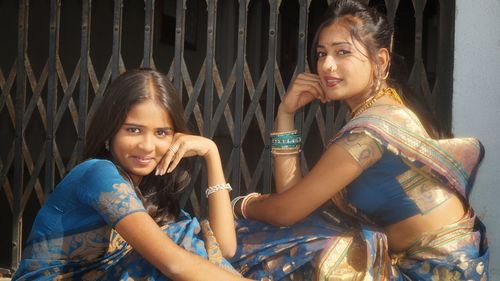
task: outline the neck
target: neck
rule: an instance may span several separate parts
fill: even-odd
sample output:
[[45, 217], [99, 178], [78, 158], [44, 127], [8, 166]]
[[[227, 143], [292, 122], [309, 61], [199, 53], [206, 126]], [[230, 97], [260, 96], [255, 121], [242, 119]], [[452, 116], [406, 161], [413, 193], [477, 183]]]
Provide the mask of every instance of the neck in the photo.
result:
[[387, 87], [385, 88], [381, 88], [376, 94], [371, 96], [351, 110], [351, 114], [353, 118], [354, 117], [360, 114], [364, 111], [372, 106], [381, 98], [385, 96], [389, 96], [391, 98], [398, 104], [403, 105], [403, 103], [400, 97], [397, 92], [393, 88]]

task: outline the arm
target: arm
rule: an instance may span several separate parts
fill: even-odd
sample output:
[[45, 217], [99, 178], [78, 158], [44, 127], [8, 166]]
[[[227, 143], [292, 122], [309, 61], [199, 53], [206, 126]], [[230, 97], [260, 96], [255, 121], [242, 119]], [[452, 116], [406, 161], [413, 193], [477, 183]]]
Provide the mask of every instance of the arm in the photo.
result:
[[250, 280], [239, 277], [217, 266], [202, 258], [183, 249], [173, 242], [158, 226], [150, 216], [143, 212], [137, 212], [129, 215], [124, 218], [116, 225], [115, 229], [136, 251], [164, 274], [174, 280]]
[[382, 156], [383, 151], [381, 145], [367, 135], [362, 133], [358, 133], [347, 135], [330, 146], [310, 172], [301, 180], [284, 192], [278, 194], [262, 196], [252, 199], [247, 203], [246, 212], [249, 217], [277, 225], [291, 225], [304, 218], [318, 208], [344, 188], [361, 174], [364, 170], [378, 161]]
[[[183, 157], [199, 156], [203, 157], [207, 166], [208, 178], [208, 186], [226, 183], [224, 176], [218, 148], [214, 142], [207, 138], [199, 136], [176, 133], [172, 142], [171, 146], [179, 149], [169, 150], [160, 164], [160, 175], [173, 171]], [[224, 257], [232, 257], [236, 251], [236, 237], [234, 221], [232, 214], [229, 191], [227, 190], [222, 190], [211, 194], [208, 198], [208, 214], [210, 223], [213, 231]]]
[[[295, 112], [305, 105], [316, 99], [322, 102], [326, 102], [320, 83], [318, 76], [310, 73], [303, 73], [298, 75], [284, 97], [278, 109], [275, 125], [276, 132], [283, 132], [295, 130], [294, 121]], [[300, 153], [293, 155], [280, 155], [274, 157], [275, 180], [276, 192], [281, 193], [297, 183], [302, 177], [300, 162]]]

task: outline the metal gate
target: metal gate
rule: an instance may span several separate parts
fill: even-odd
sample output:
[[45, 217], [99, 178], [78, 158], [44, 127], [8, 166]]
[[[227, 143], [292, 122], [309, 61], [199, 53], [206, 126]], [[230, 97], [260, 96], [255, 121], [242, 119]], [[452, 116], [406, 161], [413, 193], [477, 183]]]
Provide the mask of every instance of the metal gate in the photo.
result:
[[[22, 243], [26, 238], [35, 214], [60, 179], [82, 159], [87, 121], [93, 114], [100, 96], [112, 80], [127, 68], [152, 67], [166, 73], [182, 96], [186, 116], [195, 132], [214, 139], [221, 149], [225, 174], [234, 188], [233, 196], [254, 191], [270, 192], [273, 187], [269, 134], [272, 130], [277, 106], [289, 83], [297, 73], [308, 70], [307, 59], [308, 47], [318, 19], [328, 4], [326, 0], [205, 0], [140, 0], [72, 1], [52, 0], [40, 1], [20, 0], [16, 1], [0, 1], [0, 82], [0, 267], [16, 268], [21, 255]], [[416, 92], [432, 104], [442, 132], [450, 134], [455, 0], [428, 1], [422, 0], [378, 0], [371, 3], [387, 10], [388, 17], [396, 26], [395, 50], [406, 57], [408, 68], [408, 82]], [[318, 159], [328, 139], [343, 125], [346, 107], [335, 103], [324, 105], [313, 103], [297, 115], [296, 124], [303, 134], [304, 147], [301, 157], [304, 171]], [[197, 216], [204, 213], [205, 199], [201, 187], [206, 179], [201, 164], [194, 169], [191, 191], [183, 200]]]

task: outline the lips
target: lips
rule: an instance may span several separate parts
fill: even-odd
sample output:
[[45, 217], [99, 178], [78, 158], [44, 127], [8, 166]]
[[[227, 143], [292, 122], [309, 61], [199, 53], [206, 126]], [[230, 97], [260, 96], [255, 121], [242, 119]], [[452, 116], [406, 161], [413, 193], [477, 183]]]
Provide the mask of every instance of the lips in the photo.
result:
[[323, 78], [325, 83], [325, 86], [330, 87], [335, 87], [337, 85], [341, 82], [342, 82], [342, 79], [334, 77], [329, 77], [327, 76]]
[[149, 165], [154, 159], [153, 157], [139, 156], [134, 156], [132, 157], [134, 161], [135, 162], [139, 165], [144, 166], [145, 166]]

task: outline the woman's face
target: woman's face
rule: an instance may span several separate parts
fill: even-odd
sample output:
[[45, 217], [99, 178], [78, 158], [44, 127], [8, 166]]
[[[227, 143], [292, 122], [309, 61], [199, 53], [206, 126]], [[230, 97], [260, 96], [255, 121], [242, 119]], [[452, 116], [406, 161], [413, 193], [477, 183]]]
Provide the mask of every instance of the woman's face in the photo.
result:
[[113, 155], [119, 163], [129, 174], [137, 185], [143, 177], [151, 173], [156, 167], [166, 152], [173, 138], [174, 130], [174, 124], [169, 114], [162, 107], [152, 100], [149, 100], [133, 105], [129, 111], [124, 122], [110, 143], [110, 148]]
[[321, 85], [328, 100], [343, 100], [352, 108], [364, 101], [371, 94], [373, 82], [373, 69], [372, 64], [368, 56], [368, 51], [358, 42], [353, 40], [349, 31], [343, 25], [336, 23], [331, 24], [331, 25], [324, 27], [320, 33], [318, 43], [316, 50], [318, 59], [317, 64], [317, 72], [321, 80]]

